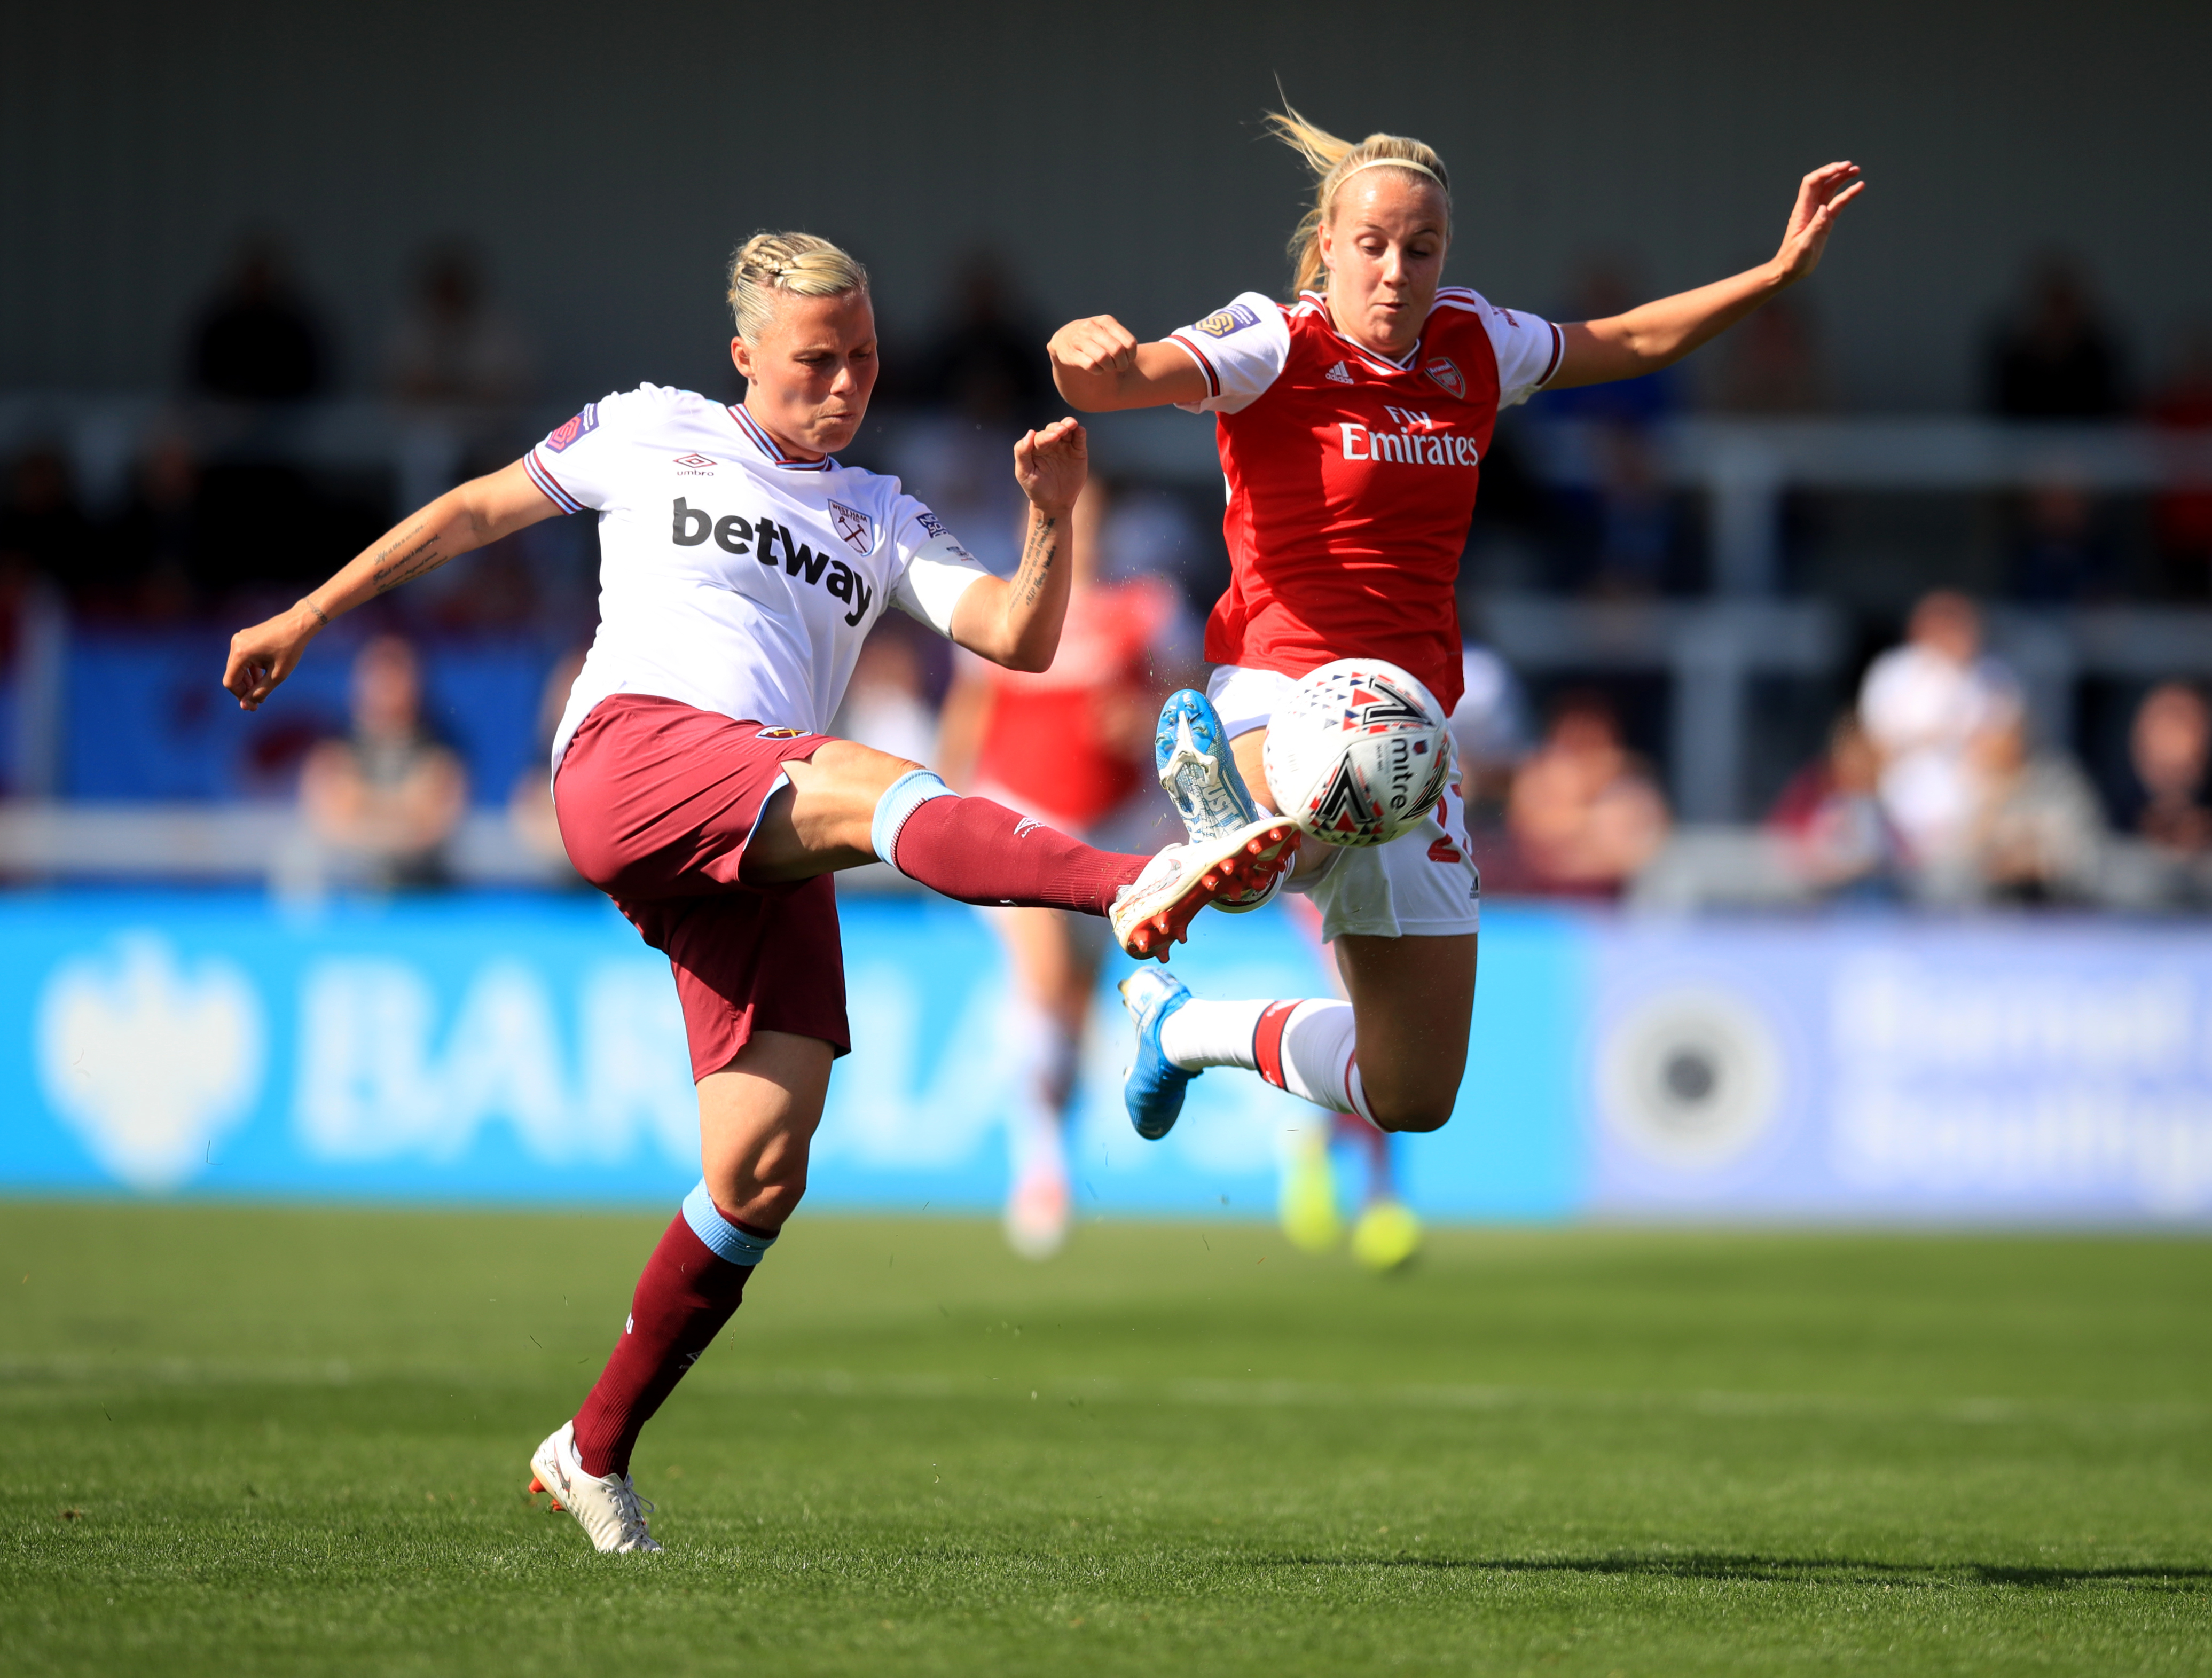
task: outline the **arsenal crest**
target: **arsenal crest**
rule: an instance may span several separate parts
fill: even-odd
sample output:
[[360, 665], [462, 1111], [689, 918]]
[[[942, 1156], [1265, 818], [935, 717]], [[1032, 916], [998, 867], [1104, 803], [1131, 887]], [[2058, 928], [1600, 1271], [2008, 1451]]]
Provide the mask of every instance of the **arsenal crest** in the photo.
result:
[[872, 550], [872, 520], [866, 514], [832, 499], [828, 503], [832, 523], [840, 537], [858, 553], [865, 556]]
[[1439, 356], [1427, 362], [1423, 369], [1425, 374], [1455, 398], [1463, 398], [1465, 395], [1465, 382], [1461, 371], [1450, 359]]

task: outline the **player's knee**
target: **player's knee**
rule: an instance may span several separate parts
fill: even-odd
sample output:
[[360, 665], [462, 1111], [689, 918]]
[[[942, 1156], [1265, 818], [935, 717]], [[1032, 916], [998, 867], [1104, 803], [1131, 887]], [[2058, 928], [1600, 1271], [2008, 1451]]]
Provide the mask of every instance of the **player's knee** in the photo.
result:
[[756, 1228], [772, 1230], [779, 1228], [796, 1212], [806, 1188], [804, 1169], [793, 1174], [731, 1172], [707, 1174], [708, 1189], [716, 1207], [724, 1215]]
[[751, 1203], [752, 1210], [746, 1221], [763, 1227], [780, 1228], [796, 1211], [806, 1187], [803, 1171], [794, 1180], [763, 1184]]
[[1453, 1103], [1417, 1098], [1390, 1102], [1376, 1102], [1370, 1094], [1370, 1101], [1374, 1122], [1382, 1131], [1396, 1133], [1430, 1133], [1442, 1128], [1451, 1119]]

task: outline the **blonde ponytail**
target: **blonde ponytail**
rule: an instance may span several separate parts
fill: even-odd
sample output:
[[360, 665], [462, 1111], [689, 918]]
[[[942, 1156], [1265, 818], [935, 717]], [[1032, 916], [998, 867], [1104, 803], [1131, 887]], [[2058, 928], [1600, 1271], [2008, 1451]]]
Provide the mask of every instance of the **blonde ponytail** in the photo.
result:
[[831, 242], [807, 234], [761, 232], [749, 239], [734, 252], [730, 269], [727, 296], [738, 336], [756, 345], [775, 317], [776, 292], [806, 297], [827, 297], [868, 289], [866, 267]]
[[1302, 292], [1312, 288], [1323, 274], [1319, 231], [1330, 217], [1337, 192], [1351, 175], [1370, 167], [1394, 166], [1432, 180], [1444, 193], [1448, 234], [1451, 199], [1448, 173], [1437, 151], [1418, 139], [1375, 132], [1356, 143], [1341, 139], [1309, 121], [1286, 103], [1280, 112], [1270, 112], [1264, 120], [1273, 136], [1299, 154], [1318, 179], [1314, 204], [1299, 222], [1289, 245], [1295, 267], [1294, 291]]

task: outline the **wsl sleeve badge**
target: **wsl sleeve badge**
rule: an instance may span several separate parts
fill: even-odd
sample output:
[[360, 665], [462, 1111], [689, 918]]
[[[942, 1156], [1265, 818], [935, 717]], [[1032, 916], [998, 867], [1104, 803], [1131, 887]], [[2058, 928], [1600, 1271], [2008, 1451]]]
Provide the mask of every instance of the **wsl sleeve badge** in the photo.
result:
[[1213, 338], [1218, 339], [1259, 323], [1260, 317], [1253, 308], [1244, 303], [1233, 303], [1227, 307], [1207, 316], [1195, 323], [1194, 330]]
[[1322, 666], [1302, 678], [1270, 719], [1264, 755], [1268, 781], [1301, 830], [1326, 843], [1359, 847], [1387, 843], [1415, 826], [1439, 800], [1450, 772], [1449, 734], [1411, 676], [1393, 665], [1373, 660], [1341, 660]]
[[599, 426], [597, 404], [587, 404], [583, 410], [549, 434], [542, 446], [554, 453], [559, 454]]

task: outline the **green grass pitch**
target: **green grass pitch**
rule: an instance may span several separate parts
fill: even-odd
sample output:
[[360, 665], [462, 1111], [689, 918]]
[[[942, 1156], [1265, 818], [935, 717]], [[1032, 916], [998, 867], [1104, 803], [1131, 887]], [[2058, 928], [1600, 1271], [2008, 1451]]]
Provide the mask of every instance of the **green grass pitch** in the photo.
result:
[[597, 1373], [658, 1218], [290, 1210], [0, 1203], [0, 1669], [11, 1673], [875, 1672], [1217, 1674], [2212, 1673], [2212, 1244], [2186, 1240], [1599, 1231], [1443, 1231], [1412, 1273], [1382, 1280], [1294, 1254], [1261, 1225], [1089, 1225], [1060, 1261], [1025, 1266], [981, 1221], [802, 1218], [760, 1274], [748, 1304], [647, 1435], [636, 1468], [667, 1554], [598, 1558], [570, 1520], [533, 1511], [522, 1495], [528, 1453]]

